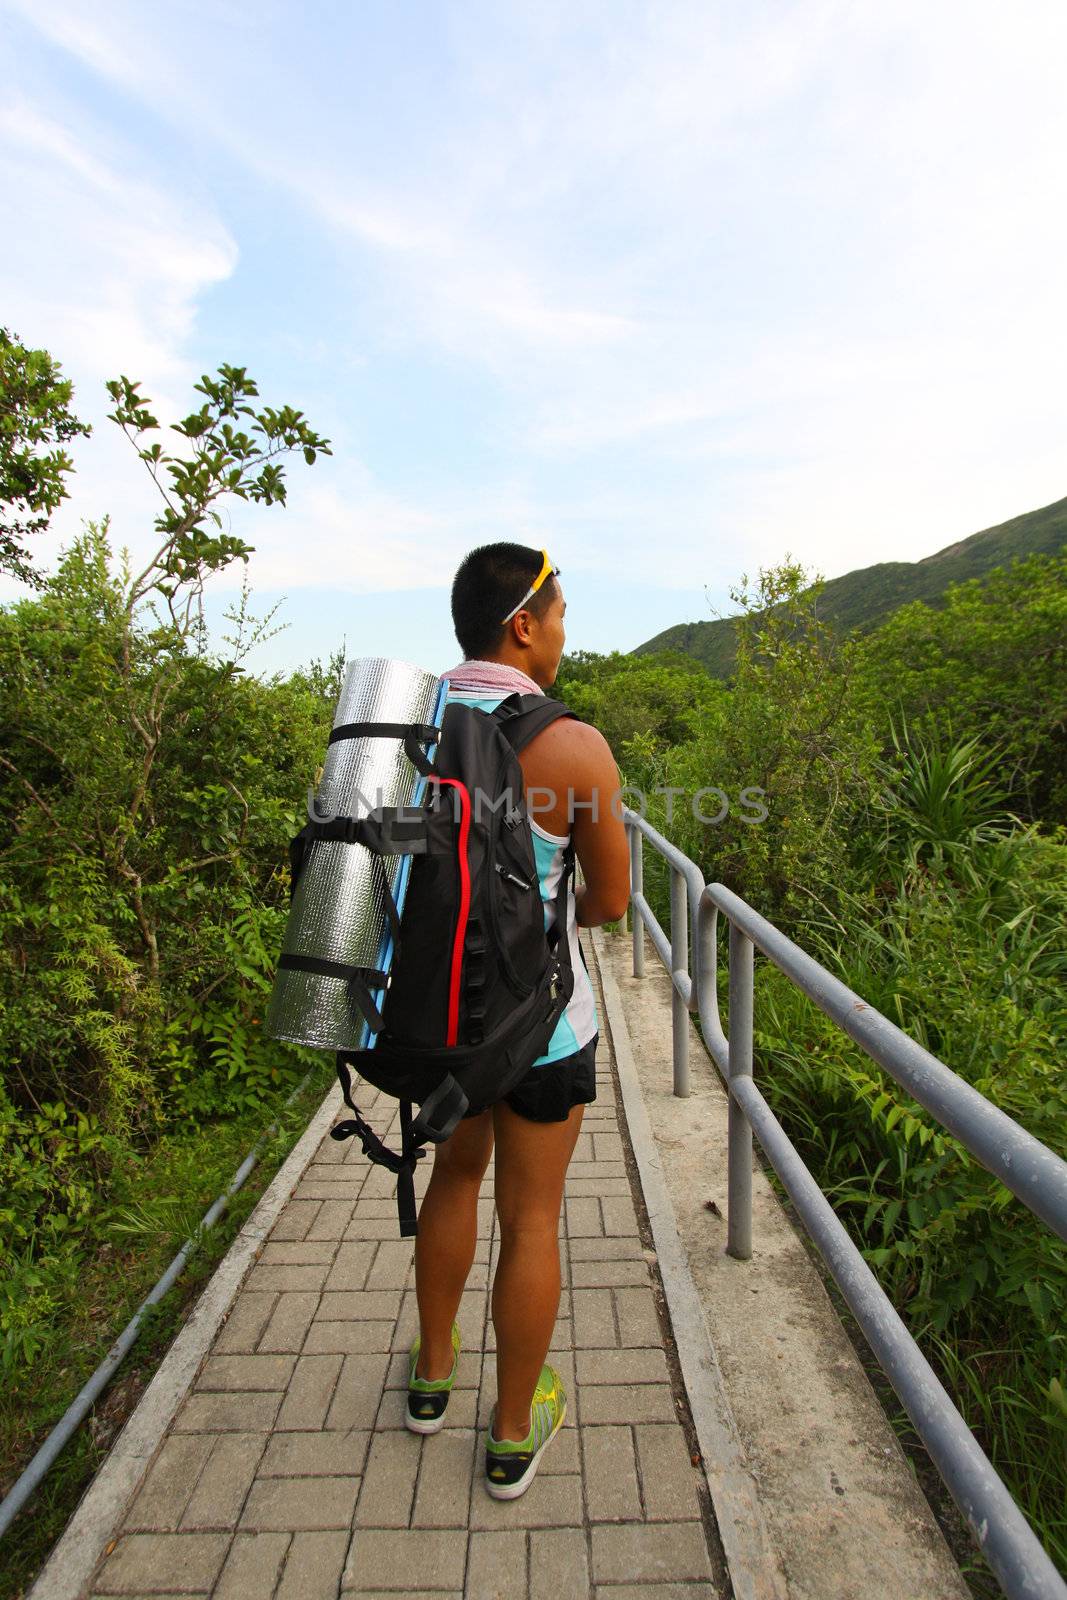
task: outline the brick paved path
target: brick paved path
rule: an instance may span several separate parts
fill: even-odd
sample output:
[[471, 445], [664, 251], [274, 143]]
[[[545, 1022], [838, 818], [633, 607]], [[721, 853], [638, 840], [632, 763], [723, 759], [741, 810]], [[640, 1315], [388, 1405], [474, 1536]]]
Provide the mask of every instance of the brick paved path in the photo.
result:
[[[678, 1416], [622, 1151], [610, 1041], [603, 1033], [598, 1053], [598, 1099], [587, 1111], [568, 1179], [560, 1231], [563, 1293], [551, 1354], [569, 1393], [568, 1419], [525, 1496], [512, 1503], [493, 1501], [484, 1488], [481, 1439], [494, 1398], [494, 1338], [487, 1291], [498, 1250], [490, 1166], [480, 1203], [478, 1254], [458, 1316], [464, 1347], [444, 1430], [432, 1437], [413, 1436], [403, 1426], [408, 1351], [416, 1330], [411, 1241], [399, 1240], [392, 1177], [366, 1161], [356, 1144], [324, 1140], [248, 1277], [90, 1589], [92, 1596], [194, 1595], [224, 1600], [336, 1600], [338, 1594], [496, 1597], [698, 1600], [715, 1597], [698, 1498], [702, 1474], [692, 1465]], [[364, 1087], [360, 1106], [396, 1139], [395, 1103]], [[420, 1165], [419, 1190], [428, 1182], [429, 1159]]]

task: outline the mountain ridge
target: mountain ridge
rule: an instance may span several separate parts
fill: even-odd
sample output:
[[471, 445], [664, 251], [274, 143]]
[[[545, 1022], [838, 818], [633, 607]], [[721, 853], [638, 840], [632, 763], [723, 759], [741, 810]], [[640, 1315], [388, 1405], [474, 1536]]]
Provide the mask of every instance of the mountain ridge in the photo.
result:
[[[978, 577], [1007, 562], [1035, 554], [1056, 554], [1067, 542], [1067, 497], [980, 531], [914, 562], [882, 562], [846, 573], [825, 583], [819, 598], [819, 616], [846, 631], [856, 628], [868, 632], [899, 606], [917, 599], [936, 606], [951, 584]], [[734, 653], [733, 617], [677, 624], [637, 646], [630, 654], [641, 655], [668, 649], [679, 650], [700, 660], [714, 676], [727, 677], [732, 669]]]

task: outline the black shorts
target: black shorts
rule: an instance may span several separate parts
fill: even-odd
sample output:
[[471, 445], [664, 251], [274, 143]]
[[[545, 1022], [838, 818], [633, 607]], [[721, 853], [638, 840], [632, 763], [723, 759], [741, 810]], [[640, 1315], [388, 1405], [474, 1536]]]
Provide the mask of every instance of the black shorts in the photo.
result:
[[[531, 1067], [513, 1090], [504, 1097], [505, 1102], [520, 1116], [535, 1122], [565, 1121], [574, 1105], [592, 1103], [596, 1098], [595, 1054], [599, 1038], [598, 1033], [577, 1052], [549, 1063]], [[466, 1112], [468, 1117], [480, 1114], [480, 1108]]]

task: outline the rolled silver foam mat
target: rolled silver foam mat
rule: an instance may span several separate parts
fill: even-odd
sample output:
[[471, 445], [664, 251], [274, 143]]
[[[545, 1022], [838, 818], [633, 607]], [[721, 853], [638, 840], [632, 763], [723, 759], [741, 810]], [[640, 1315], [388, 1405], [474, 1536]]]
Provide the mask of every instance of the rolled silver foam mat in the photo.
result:
[[[309, 955], [354, 966], [379, 967], [391, 954], [383, 888], [371, 851], [361, 844], [319, 839], [310, 849], [294, 893], [282, 947], [285, 953]], [[340, 740], [328, 746], [317, 802], [318, 816], [346, 815], [360, 818], [377, 807], [411, 804], [419, 798], [426, 780], [414, 769], [399, 738], [361, 737]], [[368, 1032], [345, 979], [279, 968], [267, 1014], [268, 1035], [306, 1046], [334, 1051], [361, 1049]], [[411, 663], [373, 656], [348, 661], [333, 726], [362, 721], [436, 723], [443, 681]], [[381, 858], [394, 898], [407, 881], [407, 857], [397, 855]]]

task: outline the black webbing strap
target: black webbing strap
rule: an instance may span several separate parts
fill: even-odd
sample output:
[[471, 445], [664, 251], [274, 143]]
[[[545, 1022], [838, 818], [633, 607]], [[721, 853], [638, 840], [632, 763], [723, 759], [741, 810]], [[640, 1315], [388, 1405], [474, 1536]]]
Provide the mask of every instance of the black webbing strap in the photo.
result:
[[323, 819], [310, 817], [300, 835], [307, 839], [359, 843], [381, 855], [400, 854], [425, 854], [427, 847], [426, 820], [424, 816], [402, 816], [403, 808], [383, 808], [379, 812], [357, 818], [345, 815]]
[[390, 975], [376, 968], [355, 966], [305, 954], [283, 953], [279, 960], [279, 968], [307, 972], [321, 976], [341, 978], [349, 984], [361, 1013], [374, 1035], [382, 1031], [384, 1021], [371, 993], [372, 988], [389, 987]]
[[331, 1128], [331, 1137], [338, 1141], [358, 1135], [364, 1154], [372, 1161], [383, 1166], [397, 1175], [397, 1203], [401, 1237], [413, 1237], [418, 1233], [413, 1176], [416, 1163], [428, 1153], [413, 1140], [412, 1105], [408, 1102], [401, 1102], [401, 1152], [390, 1151], [358, 1111], [352, 1098], [352, 1078], [342, 1054], [336, 1055], [336, 1067], [344, 1101], [354, 1115]]
[[343, 739], [363, 737], [387, 737], [403, 739], [406, 754], [413, 765], [423, 776], [431, 776], [434, 770], [420, 744], [435, 743], [440, 740], [441, 730], [435, 725], [414, 723], [410, 724], [367, 721], [360, 721], [340, 725], [332, 729], [328, 740], [330, 744]]

